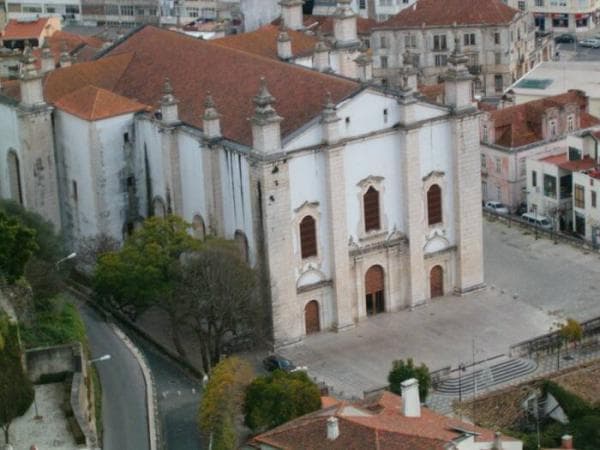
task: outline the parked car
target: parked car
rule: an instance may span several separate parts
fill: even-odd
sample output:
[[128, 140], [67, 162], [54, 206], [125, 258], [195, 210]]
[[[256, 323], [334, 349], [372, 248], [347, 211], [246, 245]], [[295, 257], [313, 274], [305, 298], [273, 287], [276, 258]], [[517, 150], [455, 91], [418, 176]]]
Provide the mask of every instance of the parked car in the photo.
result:
[[279, 355], [274, 354], [267, 357], [263, 360], [263, 365], [266, 370], [270, 372], [279, 369], [287, 372], [291, 372], [296, 370], [296, 366], [289, 360]]
[[517, 208], [515, 211], [515, 215], [520, 216], [525, 213], [527, 212], [527, 204], [525, 203], [521, 203]]
[[600, 48], [600, 39], [590, 38], [578, 42], [581, 47], [597, 48]]
[[495, 213], [502, 214], [508, 214], [509, 212], [508, 207], [502, 203], [497, 201], [488, 201], [487, 203], [486, 201], [484, 208], [490, 211], [497, 212]]
[[571, 34], [565, 33], [566, 34], [561, 34], [555, 37], [554, 40], [557, 43], [573, 43], [576, 41], [575, 36]]
[[545, 216], [537, 215], [533, 213], [526, 213], [521, 215], [521, 218], [528, 222], [530, 224], [541, 228], [547, 230], [552, 230], [553, 228], [551, 221], [547, 218]]

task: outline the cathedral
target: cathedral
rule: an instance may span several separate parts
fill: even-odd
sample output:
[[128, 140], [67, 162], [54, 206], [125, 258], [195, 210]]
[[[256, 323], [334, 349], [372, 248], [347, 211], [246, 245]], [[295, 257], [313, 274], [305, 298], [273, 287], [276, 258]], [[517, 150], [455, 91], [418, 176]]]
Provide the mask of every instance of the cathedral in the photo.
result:
[[0, 93], [0, 194], [42, 214], [63, 230], [74, 250], [83, 239], [105, 233], [123, 241], [147, 216], [179, 215], [192, 224], [191, 232], [199, 240], [210, 234], [236, 240], [250, 264], [267, 274], [275, 346], [290, 344], [321, 330], [344, 330], [374, 314], [414, 307], [440, 295], [467, 293], [483, 286], [479, 112], [472, 101], [471, 80], [464, 57], [457, 48], [450, 57], [445, 80], [445, 105], [429, 102], [416, 93], [416, 69], [403, 66], [400, 89], [388, 91], [370, 84], [222, 46], [146, 25], [108, 48], [93, 61], [42, 70], [27, 51], [21, 79], [2, 82]]

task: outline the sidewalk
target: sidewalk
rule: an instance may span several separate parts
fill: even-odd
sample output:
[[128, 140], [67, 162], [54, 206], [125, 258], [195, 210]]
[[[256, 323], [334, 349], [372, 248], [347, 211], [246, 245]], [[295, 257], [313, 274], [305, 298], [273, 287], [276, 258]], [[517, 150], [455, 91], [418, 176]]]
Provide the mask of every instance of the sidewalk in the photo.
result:
[[[550, 354], [537, 358], [536, 362], [538, 366], [535, 371], [525, 376], [516, 378], [504, 383], [497, 384], [488, 389], [477, 392], [476, 397], [511, 386], [515, 386], [525, 382], [551, 375], [563, 369], [574, 367], [584, 363], [600, 359], [600, 344], [596, 342], [596, 345], [592, 348], [571, 349], [568, 353], [563, 349], [560, 354], [560, 360], [557, 361], [557, 353]], [[439, 413], [446, 415], [453, 414], [452, 403], [458, 400], [458, 396], [454, 395], [442, 394], [432, 390], [427, 401], [427, 406]], [[463, 401], [471, 401], [474, 397], [472, 393], [468, 395], [463, 395]], [[463, 375], [463, 379], [469, 376]], [[482, 367], [477, 367], [474, 369], [479, 369]]]

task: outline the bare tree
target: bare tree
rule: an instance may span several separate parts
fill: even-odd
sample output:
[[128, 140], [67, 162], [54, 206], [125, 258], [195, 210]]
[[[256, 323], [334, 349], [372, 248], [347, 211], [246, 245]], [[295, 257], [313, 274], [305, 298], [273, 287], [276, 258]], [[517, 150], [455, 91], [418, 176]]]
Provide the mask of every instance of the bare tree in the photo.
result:
[[199, 337], [203, 367], [206, 373], [219, 362], [227, 339], [243, 336], [256, 342], [262, 329], [263, 315], [257, 293], [257, 274], [242, 259], [237, 251], [227, 244], [208, 246], [188, 258], [182, 265], [181, 279], [178, 285], [178, 297], [186, 306], [187, 311], [186, 318], [187, 323]]

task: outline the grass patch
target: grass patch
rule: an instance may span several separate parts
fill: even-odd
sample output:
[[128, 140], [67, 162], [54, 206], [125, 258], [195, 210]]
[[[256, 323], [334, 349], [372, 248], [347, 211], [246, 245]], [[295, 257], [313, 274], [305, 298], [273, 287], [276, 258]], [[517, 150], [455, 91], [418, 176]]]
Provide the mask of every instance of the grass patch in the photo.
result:
[[97, 435], [100, 440], [103, 435], [102, 408], [102, 388], [97, 370], [92, 363], [89, 369], [89, 373], [92, 379], [93, 385], [93, 389], [95, 412], [95, 419], [96, 425]]

